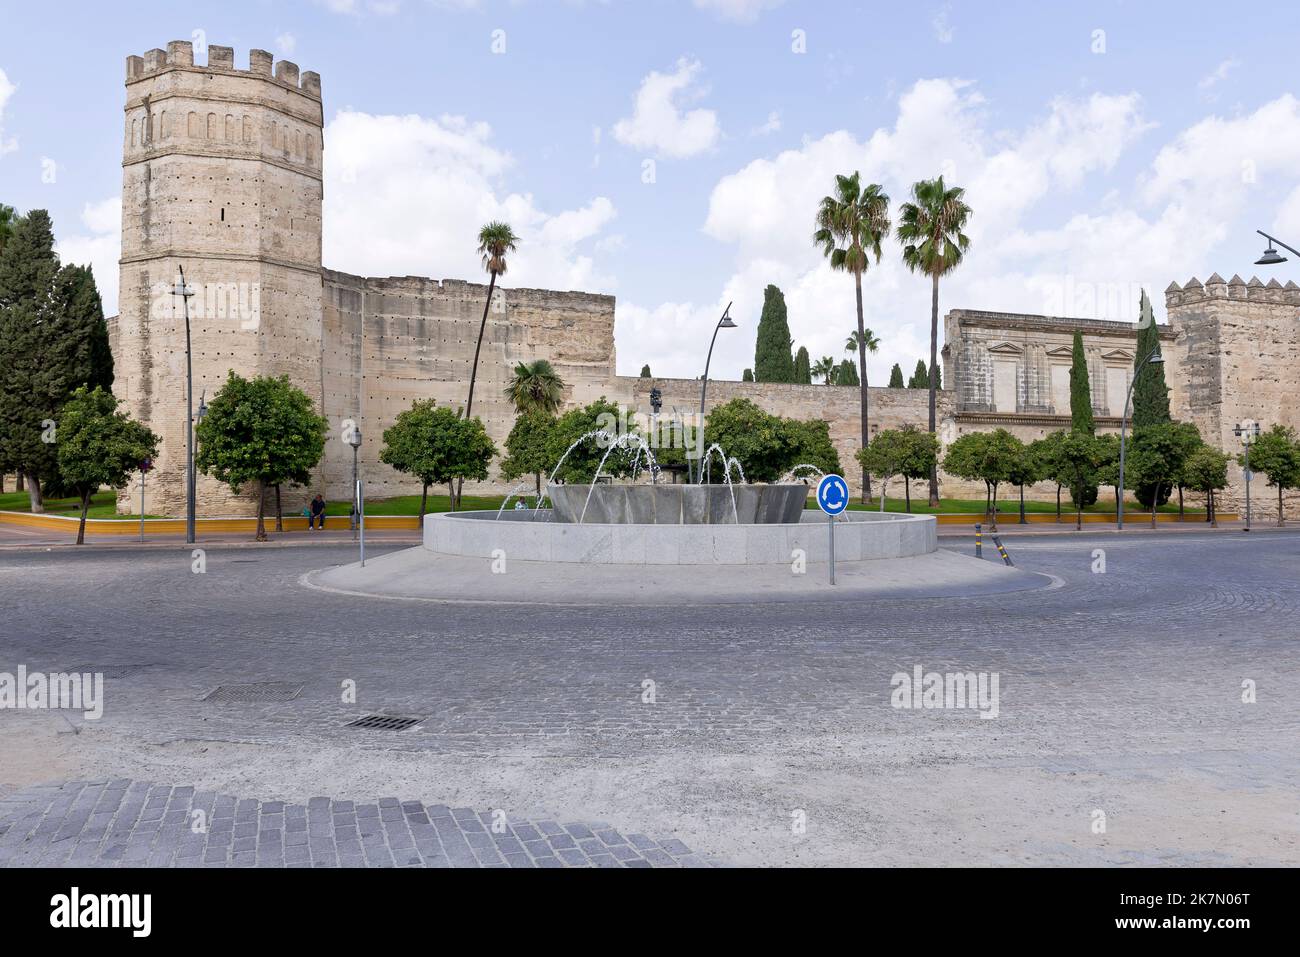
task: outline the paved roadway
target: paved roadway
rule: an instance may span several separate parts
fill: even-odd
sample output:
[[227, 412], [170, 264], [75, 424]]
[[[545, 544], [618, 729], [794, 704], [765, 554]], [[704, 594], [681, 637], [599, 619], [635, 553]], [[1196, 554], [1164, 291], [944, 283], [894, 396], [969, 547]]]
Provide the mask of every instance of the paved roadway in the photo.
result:
[[[704, 864], [1300, 864], [1300, 674], [1296, 621], [1300, 606], [1300, 535], [1262, 530], [1255, 533], [1022, 536], [1011, 549], [1018, 566], [1062, 578], [1057, 589], [959, 599], [686, 606], [666, 593], [660, 606], [535, 607], [420, 603], [351, 597], [303, 589], [302, 573], [352, 559], [346, 547], [208, 548], [206, 573], [193, 574], [187, 548], [0, 551], [0, 669], [105, 671], [107, 711], [97, 722], [69, 712], [0, 711], [0, 865], [60, 862], [182, 864]], [[998, 718], [984, 721], [975, 710], [892, 708], [891, 676], [920, 666], [927, 671], [996, 673], [1001, 681]], [[366, 713], [419, 719], [402, 732], [344, 727]], [[217, 686], [254, 685], [245, 701], [204, 700]], [[1242, 703], [1245, 680], [1254, 682], [1257, 701]], [[186, 827], [200, 809], [210, 828]]]

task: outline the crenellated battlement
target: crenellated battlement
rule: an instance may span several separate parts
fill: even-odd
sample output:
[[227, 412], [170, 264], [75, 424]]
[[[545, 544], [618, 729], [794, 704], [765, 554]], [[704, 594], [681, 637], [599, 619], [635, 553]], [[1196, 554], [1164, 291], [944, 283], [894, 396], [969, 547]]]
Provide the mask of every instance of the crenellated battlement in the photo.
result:
[[1167, 308], [1193, 305], [1204, 301], [1221, 299], [1282, 304], [1300, 306], [1300, 286], [1290, 280], [1284, 285], [1272, 278], [1267, 284], [1253, 276], [1248, 282], [1235, 273], [1231, 280], [1225, 280], [1216, 272], [1203, 284], [1194, 277], [1181, 287], [1174, 281], [1165, 291]]
[[193, 44], [189, 41], [177, 40], [168, 42], [166, 50], [156, 48], [139, 55], [131, 55], [126, 58], [126, 81], [128, 85], [169, 70], [182, 70], [251, 76], [270, 81], [317, 100], [321, 99], [320, 75], [312, 71], [300, 72], [298, 65], [288, 60], [275, 61], [271, 53], [258, 49], [250, 49], [248, 70], [240, 70], [235, 67], [233, 48], [214, 45], [207, 46], [208, 61], [205, 67], [194, 63]]

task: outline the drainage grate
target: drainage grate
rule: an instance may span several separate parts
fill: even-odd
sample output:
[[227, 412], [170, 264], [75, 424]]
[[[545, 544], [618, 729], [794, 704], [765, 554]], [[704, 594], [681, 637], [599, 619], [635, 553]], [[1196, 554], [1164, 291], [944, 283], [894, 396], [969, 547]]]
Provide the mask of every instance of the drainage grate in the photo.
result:
[[218, 703], [281, 702], [293, 700], [302, 692], [304, 685], [286, 682], [260, 682], [256, 683], [218, 686], [202, 698], [201, 700]]
[[80, 664], [63, 670], [64, 674], [102, 674], [105, 679], [120, 679], [136, 675], [143, 670], [153, 666], [148, 664], [130, 665], [116, 665]]
[[412, 727], [419, 723], [421, 719], [416, 717], [373, 714], [364, 716], [348, 723], [345, 727], [372, 730], [402, 731]]

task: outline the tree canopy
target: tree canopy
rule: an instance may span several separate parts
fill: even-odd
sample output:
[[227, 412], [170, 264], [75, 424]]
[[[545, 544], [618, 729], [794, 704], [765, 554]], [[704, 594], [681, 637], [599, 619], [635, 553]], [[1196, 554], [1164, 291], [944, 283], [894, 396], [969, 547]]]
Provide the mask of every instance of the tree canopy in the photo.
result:
[[257, 541], [265, 541], [264, 489], [288, 482], [308, 484], [311, 472], [322, 458], [327, 420], [316, 412], [309, 397], [285, 377], [258, 376], [248, 380], [230, 370], [227, 380], [208, 405], [208, 412], [195, 429], [199, 448], [195, 460], [196, 468], [230, 487], [237, 494], [245, 484], [254, 484], [257, 494]]
[[125, 487], [132, 473], [140, 469], [145, 460], [156, 456], [160, 438], [150, 430], [118, 410], [119, 400], [99, 386], [91, 390], [81, 385], [62, 408], [58, 434], [58, 466], [62, 482], [79, 496], [81, 507], [77, 544], [84, 543], [86, 516], [91, 496], [100, 488], [106, 486], [116, 489]]

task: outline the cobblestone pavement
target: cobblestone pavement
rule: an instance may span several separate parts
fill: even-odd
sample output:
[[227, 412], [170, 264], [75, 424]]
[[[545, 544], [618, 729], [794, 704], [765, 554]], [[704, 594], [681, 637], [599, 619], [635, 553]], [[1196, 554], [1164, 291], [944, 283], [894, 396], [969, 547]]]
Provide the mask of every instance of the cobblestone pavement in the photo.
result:
[[97, 783], [77, 782], [33, 788], [0, 804], [0, 866], [295, 867], [482, 867], [486, 868], [607, 867], [707, 867], [711, 864], [677, 839], [656, 841], [642, 834], [623, 835], [606, 824], [517, 819], [498, 812], [424, 804], [388, 796], [370, 804], [313, 797], [306, 805], [253, 799], [122, 779]]
[[[735, 863], [922, 863], [915, 845], [938, 832], [967, 842], [967, 863], [1300, 863], [1294, 796], [1300, 783], [1299, 535], [1260, 531], [1249, 536], [1137, 533], [1023, 539], [1011, 550], [1018, 567], [1058, 576], [1061, 588], [975, 599], [682, 607], [666, 595], [660, 607], [550, 606], [433, 605], [312, 592], [297, 584], [303, 572], [352, 559], [345, 548], [209, 549], [205, 574], [193, 574], [190, 550], [7, 552], [0, 555], [0, 670], [101, 671], [107, 678], [105, 715], [95, 722], [62, 711], [62, 735], [32, 715], [0, 711], [0, 746], [31, 741], [30, 754], [0, 765], [0, 797], [35, 783], [122, 779], [194, 786], [256, 802], [326, 795], [368, 806], [387, 793], [422, 802], [507, 809], [513, 820], [609, 821], [621, 832], [663, 835], [712, 858]], [[983, 720], [972, 710], [913, 710], [890, 707], [891, 676], [918, 666], [938, 672], [997, 672], [1002, 696], [998, 720]], [[367, 731], [347, 726], [367, 713], [411, 717], [407, 731]], [[1112, 825], [1105, 843], [1090, 838], [1088, 814], [1109, 807]], [[795, 810], [810, 821], [806, 836], [790, 833]], [[1257, 703], [1242, 704], [1243, 680], [1258, 687]]]

